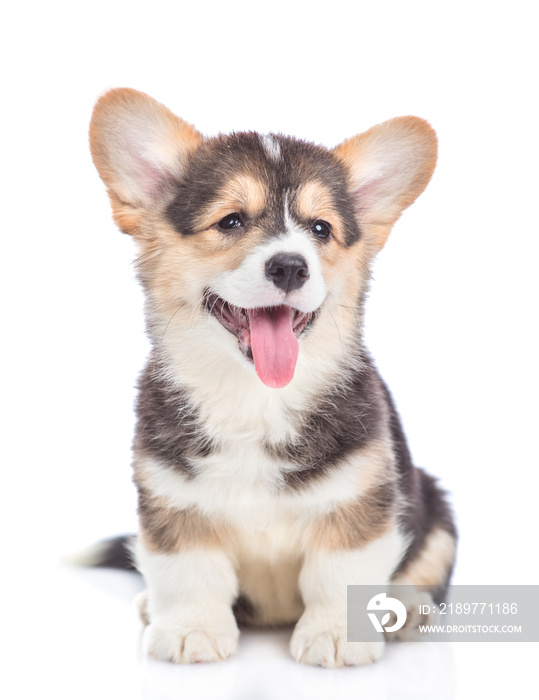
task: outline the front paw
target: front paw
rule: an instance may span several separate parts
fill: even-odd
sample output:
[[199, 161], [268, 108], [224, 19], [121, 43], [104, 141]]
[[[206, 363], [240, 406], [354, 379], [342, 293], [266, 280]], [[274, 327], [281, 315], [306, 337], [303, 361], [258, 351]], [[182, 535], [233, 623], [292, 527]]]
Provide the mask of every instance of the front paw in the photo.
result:
[[339, 668], [345, 666], [358, 666], [372, 663], [383, 655], [385, 645], [383, 641], [371, 642], [347, 642], [346, 623], [331, 623], [331, 615], [322, 615], [318, 616], [309, 614], [307, 610], [297, 624], [291, 640], [291, 652], [296, 661], [303, 664], [313, 665], [331, 668]]
[[150, 623], [145, 629], [143, 639], [144, 651], [151, 657], [158, 660], [179, 663], [217, 662], [226, 659], [236, 651], [238, 645], [239, 631], [236, 625], [229, 625], [225, 628], [215, 629], [206, 629], [201, 625], [199, 627]]

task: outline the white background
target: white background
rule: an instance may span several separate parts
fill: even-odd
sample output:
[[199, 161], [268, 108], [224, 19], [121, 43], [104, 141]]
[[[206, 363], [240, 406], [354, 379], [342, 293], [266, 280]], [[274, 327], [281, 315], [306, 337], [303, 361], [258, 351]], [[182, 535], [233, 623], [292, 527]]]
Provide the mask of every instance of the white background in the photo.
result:
[[537, 644], [467, 644], [395, 647], [375, 668], [334, 671], [297, 667], [287, 656], [288, 633], [246, 634], [236, 659], [221, 665], [181, 668], [144, 660], [140, 654], [140, 627], [129, 601], [141, 585], [135, 575], [110, 572], [78, 572], [56, 565], [58, 557], [102, 537], [136, 529], [135, 500], [129, 468], [135, 379], [146, 355], [140, 293], [134, 281], [131, 241], [114, 229], [105, 192], [88, 155], [87, 126], [95, 98], [108, 87], [131, 86], [149, 93], [209, 135], [234, 130], [280, 131], [330, 145], [395, 115], [416, 114], [431, 121], [440, 138], [440, 162], [429, 188], [399, 222], [378, 260], [368, 309], [367, 336], [371, 350], [398, 403], [417, 463], [437, 474], [452, 493], [461, 537], [456, 583], [537, 584], [537, 422], [538, 416], [537, 265], [538, 60], [536, 22], [531, 2], [274, 2], [265, 7], [251, 2], [63, 2], [14, 2], [1, 18], [2, 86], [1, 172], [2, 434], [1, 548], [5, 614], [1, 638], [2, 679], [11, 697], [102, 698], [422, 698], [531, 697], [536, 690]]

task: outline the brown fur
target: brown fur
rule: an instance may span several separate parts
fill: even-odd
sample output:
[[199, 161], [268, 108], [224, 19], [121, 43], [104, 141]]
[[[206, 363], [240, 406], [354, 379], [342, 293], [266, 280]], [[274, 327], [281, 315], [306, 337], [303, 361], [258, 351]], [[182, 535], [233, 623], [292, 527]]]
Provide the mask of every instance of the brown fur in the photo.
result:
[[395, 485], [390, 482], [373, 487], [355, 501], [318, 518], [313, 525], [308, 537], [310, 545], [314, 550], [331, 550], [350, 549], [363, 546], [384, 534], [395, 523], [395, 508], [396, 494]]
[[192, 547], [216, 547], [221, 546], [226, 534], [226, 529], [193, 509], [185, 510], [178, 510], [166, 506], [161, 499], [152, 497], [146, 489], [138, 487], [139, 503], [138, 511], [140, 523], [140, 529], [139, 533], [145, 544], [154, 551], [168, 554]]
[[399, 574], [392, 583], [396, 584], [412, 582], [415, 586], [434, 587], [442, 585], [447, 582], [448, 574], [452, 568], [455, 559], [456, 549], [456, 537], [441, 527], [435, 527], [426, 537], [425, 542], [418, 556], [407, 565]]
[[222, 218], [231, 212], [244, 212], [249, 219], [260, 216], [264, 210], [269, 193], [261, 182], [248, 174], [242, 174], [231, 178], [224, 188], [219, 192], [210, 207], [200, 213], [200, 218], [198, 224], [201, 230], [213, 227]]
[[301, 186], [297, 193], [295, 201], [295, 209], [300, 218], [310, 221], [321, 219], [330, 223], [332, 227], [332, 233], [334, 238], [337, 243], [343, 246], [345, 241], [344, 228], [344, 223], [338, 212], [333, 198], [330, 191], [325, 187], [323, 183], [315, 181], [310, 181]]

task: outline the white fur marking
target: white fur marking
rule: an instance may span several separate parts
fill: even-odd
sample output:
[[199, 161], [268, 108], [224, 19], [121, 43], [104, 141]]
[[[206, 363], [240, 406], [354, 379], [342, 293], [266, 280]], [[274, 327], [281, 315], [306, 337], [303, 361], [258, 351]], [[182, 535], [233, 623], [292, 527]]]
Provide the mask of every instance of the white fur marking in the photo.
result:
[[[285, 236], [273, 239], [255, 248], [236, 269], [222, 273], [212, 286], [213, 291], [230, 303], [243, 308], [255, 308], [287, 304], [304, 312], [312, 312], [320, 306], [326, 297], [327, 289], [323, 276], [321, 264], [314, 244], [307, 233], [298, 229], [293, 229]], [[295, 253], [303, 256], [308, 266], [310, 276], [303, 286], [287, 294], [276, 286], [265, 276], [265, 263], [278, 253]]]
[[384, 648], [383, 635], [378, 642], [363, 643], [347, 643], [346, 633], [347, 611], [347, 585], [362, 584], [387, 585], [392, 572], [400, 560], [406, 548], [406, 540], [396, 528], [357, 550], [313, 552], [306, 556], [299, 580], [300, 589], [305, 605], [305, 611], [296, 626], [291, 642], [291, 652], [298, 662], [329, 667], [371, 663], [382, 655]]
[[273, 135], [267, 134], [259, 135], [260, 140], [264, 149], [264, 151], [268, 158], [274, 162], [279, 162], [281, 155], [281, 150], [280, 145], [277, 139]]
[[287, 548], [286, 528], [290, 528], [287, 545], [295, 546], [294, 533], [300, 536], [305, 524], [312, 518], [354, 501], [364, 492], [376, 484], [378, 475], [388, 473], [390, 466], [383, 450], [376, 444], [354, 453], [336, 470], [298, 491], [278, 489], [282, 484], [282, 470], [290, 468], [287, 463], [277, 460], [249, 441], [238, 449], [236, 440], [232, 440], [208, 457], [201, 458], [196, 462], [200, 469], [195, 479], [189, 478], [161, 464], [153, 457], [139, 456], [140, 481], [154, 496], [165, 502], [168, 507], [180, 510], [195, 508], [208, 517], [226, 521], [243, 530], [247, 536], [254, 536], [254, 532], [280, 532], [282, 524], [286, 524], [280, 546]]
[[239, 633], [231, 608], [238, 593], [237, 579], [231, 562], [222, 551], [205, 549], [186, 551], [171, 555], [150, 553], [139, 540], [137, 551], [138, 566], [148, 585], [148, 596], [146, 614], [150, 622], [144, 632], [144, 649], [149, 655], [160, 660], [170, 660], [178, 662], [216, 661], [227, 657], [236, 650]]

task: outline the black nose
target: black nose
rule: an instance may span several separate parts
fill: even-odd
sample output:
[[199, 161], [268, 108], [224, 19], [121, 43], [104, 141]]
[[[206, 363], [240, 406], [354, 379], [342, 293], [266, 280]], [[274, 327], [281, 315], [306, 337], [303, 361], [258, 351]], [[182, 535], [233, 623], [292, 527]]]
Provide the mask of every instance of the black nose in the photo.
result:
[[299, 254], [279, 253], [266, 262], [265, 269], [266, 277], [286, 293], [300, 288], [310, 276], [307, 263], [303, 257]]

